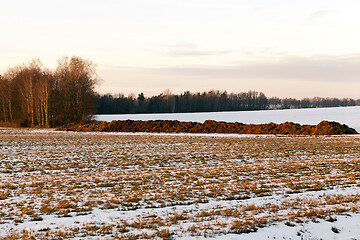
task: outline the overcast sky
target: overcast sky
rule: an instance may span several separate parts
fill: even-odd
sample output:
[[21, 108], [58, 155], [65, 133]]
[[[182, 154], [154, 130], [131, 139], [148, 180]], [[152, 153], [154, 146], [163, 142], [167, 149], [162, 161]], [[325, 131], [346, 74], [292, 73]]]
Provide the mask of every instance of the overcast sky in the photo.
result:
[[320, 96], [360, 98], [360, 0], [301, 0], [296, 1], [282, 0], [101, 0], [14, 0], [10, 1], [0, 0], [0, 72], [21, 63], [27, 63], [33, 58], [39, 58], [47, 68], [55, 68], [58, 60], [63, 56], [79, 56], [97, 63], [97, 72], [102, 81], [97, 90], [103, 93], [135, 93], [144, 92], [146, 96], [159, 94], [167, 88], [178, 94], [187, 90], [193, 91], [205, 91], [215, 89], [236, 92], [252, 90], [262, 91], [268, 96], [293, 97], [305, 97]]

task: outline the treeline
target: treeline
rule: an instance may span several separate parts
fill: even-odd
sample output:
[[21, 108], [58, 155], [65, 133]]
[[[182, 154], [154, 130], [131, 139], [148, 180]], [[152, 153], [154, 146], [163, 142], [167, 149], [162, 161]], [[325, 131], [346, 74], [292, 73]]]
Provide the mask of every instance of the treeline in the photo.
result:
[[133, 96], [126, 97], [123, 95], [112, 96], [114, 95], [97, 95], [97, 114], [122, 113], [170, 113], [193, 112], [229, 111], [256, 110], [265, 109], [268, 103], [268, 101], [264, 94], [254, 91], [250, 91], [245, 93], [233, 94], [227, 94], [226, 92], [212, 91], [201, 93], [192, 93], [187, 91], [179, 95], [174, 95], [168, 90], [159, 95], [146, 98], [142, 92], [136, 98]]
[[290, 98], [280, 98], [274, 97], [270, 98], [266, 97], [264, 93], [255, 91], [251, 91], [238, 93], [231, 93], [216, 91], [211, 91], [200, 93], [192, 93], [188, 91], [178, 95], [171, 93], [168, 89], [159, 95], [150, 97], [145, 97], [143, 93], [138, 94], [138, 96], [132, 95], [126, 97], [122, 94], [114, 95], [108, 94], [96, 96], [97, 108], [97, 114], [122, 114], [145, 113], [172, 113], [195, 112], [239, 111], [255, 110], [276, 109], [314, 108], [319, 107], [330, 107], [351, 106], [360, 105], [360, 99], [356, 100], [349, 98], [321, 98], [319, 97], [298, 99]]
[[3, 75], [0, 75], [0, 121], [2, 125], [39, 126], [44, 127], [57, 126], [73, 122], [82, 122], [89, 121], [96, 109], [96, 105], [94, 87], [97, 81], [94, 63], [90, 61], [75, 57], [70, 58], [64, 57], [59, 60], [56, 70], [52, 71], [44, 68], [39, 60], [34, 60], [28, 64], [19, 65], [6, 71]]
[[298, 99], [292, 98], [285, 98], [283, 99], [275, 97], [271, 97], [273, 98], [269, 98], [269, 102], [268, 109], [286, 109], [309, 108], [317, 108], [336, 107], [359, 106], [360, 106], [360, 99], [355, 100], [351, 98], [324, 98], [318, 97]]

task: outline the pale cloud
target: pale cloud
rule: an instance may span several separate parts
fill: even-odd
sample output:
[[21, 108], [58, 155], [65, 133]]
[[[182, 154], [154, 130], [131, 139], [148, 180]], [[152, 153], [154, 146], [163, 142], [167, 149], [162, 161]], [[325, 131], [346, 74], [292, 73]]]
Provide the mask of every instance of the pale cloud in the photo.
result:
[[360, 87], [360, 54], [352, 54], [354, 55], [301, 57], [293, 56], [285, 56], [279, 60], [271, 60], [240, 62], [224, 66], [214, 65], [190, 65], [159, 67], [148, 67], [148, 68], [116, 66], [99, 66], [98, 70], [99, 76], [105, 80], [98, 90], [103, 93], [109, 92], [116, 93], [122, 92], [126, 94], [144, 92], [146, 96], [155, 95], [160, 93], [165, 89], [170, 89], [176, 93], [180, 93], [187, 90], [194, 92], [199, 91], [207, 91], [211, 89], [226, 90], [229, 92], [238, 92], [252, 90], [263, 91], [268, 96], [293, 97], [297, 98], [318, 96], [329, 97], [350, 97], [359, 98], [358, 90]]
[[226, 55], [231, 53], [231, 51], [224, 50], [220, 51], [209, 51], [195, 50], [191, 51], [187, 50], [179, 50], [177, 51], [172, 51], [168, 52], [168, 55], [171, 56], [217, 56]]
[[333, 14], [335, 13], [335, 11], [329, 10], [319, 10], [321, 11], [317, 11], [308, 16], [307, 21], [310, 24], [315, 24], [319, 21], [318, 20]]
[[[55, 68], [57, 64], [56, 60], [64, 56], [80, 56], [99, 64], [99, 75], [104, 81], [100, 87], [101, 91], [122, 92], [138, 92], [159, 93], [168, 87], [177, 91], [188, 90], [193, 91], [215, 89], [234, 91], [240, 91], [252, 89], [261, 90], [269, 94], [281, 95], [282, 89], [287, 96], [291, 96], [289, 89], [300, 95], [307, 95], [316, 91], [324, 91], [322, 85], [326, 85], [326, 93], [341, 91], [341, 96], [357, 96], [360, 60], [358, 55], [345, 56], [349, 53], [360, 53], [360, 33], [358, 29], [360, 1], [350, 0], [345, 2], [337, 1], [275, 1], [242, 1], [190, 0], [174, 1], [165, 0], [105, 1], [85, 1], [54, 0], [56, 4], [44, 0], [26, 1], [2, 1], [0, 52], [0, 70], [28, 61], [35, 57], [39, 57], [46, 67]], [[9, 53], [3, 50], [14, 50]], [[309, 83], [316, 86], [310, 88]]]
[[226, 55], [231, 53], [231, 51], [227, 50], [204, 50], [197, 45], [192, 43], [186, 42], [182, 42], [173, 45], [169, 45], [165, 46], [166, 50], [166, 55], [173, 57], [182, 57], [180, 56], [188, 57], [195, 56], [193, 57], [204, 56], [219, 56]]
[[196, 44], [188, 42], [180, 42], [175, 44], [165, 45], [164, 47], [171, 49], [196, 49], [199, 47]]
[[158, 70], [168, 73], [177, 74], [188, 76], [209, 77], [215, 78], [213, 77], [232, 79], [273, 79], [290, 81], [293, 80], [300, 81], [333, 82], [360, 82], [360, 54], [352, 54], [354, 55], [334, 56], [295, 57], [297, 56], [288, 57], [274, 61], [264, 61], [242, 62], [233, 65], [225, 66], [209, 66], [195, 65], [163, 68]]

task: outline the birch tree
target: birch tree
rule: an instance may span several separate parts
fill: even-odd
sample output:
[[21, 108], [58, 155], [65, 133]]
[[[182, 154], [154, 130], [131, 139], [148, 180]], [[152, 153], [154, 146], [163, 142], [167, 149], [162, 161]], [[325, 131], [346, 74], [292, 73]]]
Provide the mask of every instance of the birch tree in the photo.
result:
[[59, 100], [62, 104], [58, 107], [63, 111], [60, 120], [65, 123], [72, 122], [82, 122], [90, 119], [95, 109], [95, 95], [94, 88], [98, 80], [95, 69], [95, 65], [90, 61], [77, 57], [68, 58], [67, 56], [58, 61], [58, 66], [56, 70], [56, 82], [55, 84], [61, 97]]

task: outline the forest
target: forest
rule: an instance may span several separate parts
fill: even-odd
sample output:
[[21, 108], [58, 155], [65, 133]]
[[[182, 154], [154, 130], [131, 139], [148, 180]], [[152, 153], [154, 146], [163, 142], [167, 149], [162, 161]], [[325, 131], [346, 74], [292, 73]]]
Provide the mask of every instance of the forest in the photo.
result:
[[213, 90], [201, 93], [200, 92], [194, 93], [187, 91], [181, 94], [172, 94], [170, 90], [166, 90], [158, 96], [146, 97], [141, 93], [136, 97], [132, 94], [126, 97], [122, 94], [114, 95], [108, 94], [102, 95], [96, 94], [97, 110], [97, 114], [123, 114], [146, 113], [172, 113], [195, 112], [239, 111], [275, 109], [315, 108], [320, 107], [340, 107], [360, 105], [360, 99], [355, 100], [350, 98], [324, 98], [318, 97], [298, 99], [292, 98], [284, 98], [272, 97], [268, 98], [263, 92], [252, 91], [237, 93], [228, 93], [224, 91]]
[[96, 75], [95, 66], [91, 61], [76, 57], [69, 58], [63, 56], [58, 62], [57, 68], [53, 71], [44, 68], [40, 60], [36, 59], [27, 64], [23, 64], [9, 69], [2, 75], [0, 75], [0, 121], [2, 126], [12, 126], [35, 127], [33, 126], [46, 127], [57, 126], [73, 122], [84, 122], [90, 120], [96, 109], [95, 94], [94, 87], [98, 80]]

